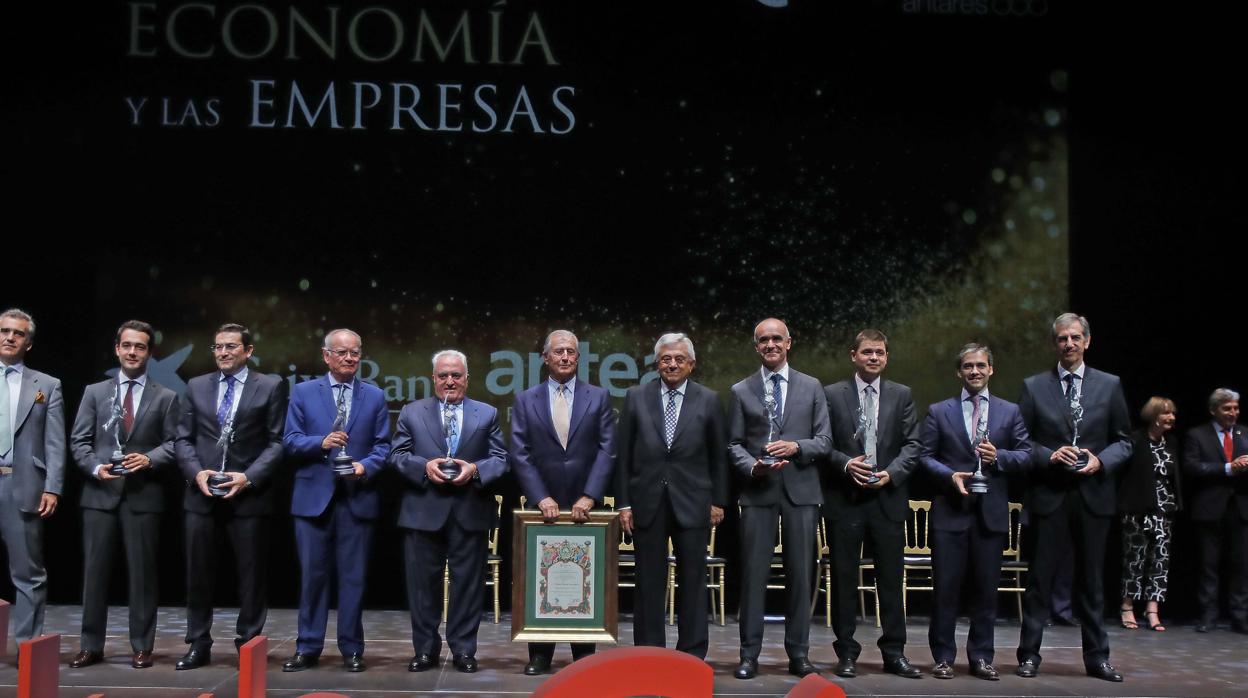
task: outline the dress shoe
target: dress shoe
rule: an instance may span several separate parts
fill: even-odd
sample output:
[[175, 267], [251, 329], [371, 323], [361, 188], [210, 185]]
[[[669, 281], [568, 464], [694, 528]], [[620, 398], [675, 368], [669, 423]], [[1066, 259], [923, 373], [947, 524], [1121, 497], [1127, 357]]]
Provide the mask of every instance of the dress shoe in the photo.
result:
[[1102, 662], [1095, 666], [1087, 668], [1087, 675], [1093, 677], [1112, 682], [1122, 682], [1124, 679], [1123, 675], [1107, 662]]
[[453, 656], [453, 663], [456, 669], [462, 673], [475, 673], [478, 668], [477, 659], [472, 655], [463, 654]]
[[134, 653], [131, 664], [133, 668], [138, 669], [149, 668], [153, 666], [153, 654], [152, 650], [139, 650]]
[[548, 673], [550, 669], [550, 659], [545, 657], [532, 657], [524, 668], [524, 674], [530, 676], [535, 676]]
[[295, 655], [283, 663], [282, 668], [282, 672], [299, 672], [316, 666], [319, 662], [319, 655], [297, 652]]
[[353, 673], [363, 672], [366, 668], [362, 654], [357, 653], [343, 656], [343, 665], [346, 670]]
[[69, 662], [68, 666], [75, 669], [87, 667], [100, 662], [103, 660], [103, 653], [94, 651], [82, 650]]
[[789, 659], [788, 672], [791, 674], [800, 677], [819, 673], [815, 666], [809, 661], [807, 657], [797, 657]]
[[838, 660], [834, 668], [833, 673], [838, 676], [845, 678], [852, 678], [856, 677], [856, 660], [853, 658], [846, 657]]
[[933, 669], [932, 674], [936, 679], [951, 679], [954, 677], [954, 673], [949, 663], [943, 661], [938, 663], [937, 663]]
[[994, 681], [999, 680], [999, 673], [994, 667], [985, 660], [981, 658], [971, 663], [970, 672], [972, 675], [982, 679]]
[[209, 650], [203, 649], [191, 648], [175, 665], [175, 670], [187, 670], [199, 668], [210, 663], [211, 658]]
[[734, 677], [738, 679], [747, 680], [755, 677], [758, 669], [757, 660], [748, 658], [742, 658], [738, 666], [734, 672]]
[[895, 659], [885, 661], [884, 666], [885, 671], [904, 678], [921, 678], [921, 671], [910, 663], [906, 657], [900, 656]]
[[1019, 664], [1015, 672], [1017, 676], [1025, 678], [1033, 678], [1037, 676], [1038, 670], [1038, 665], [1036, 661], [1031, 659], [1027, 659]]
[[413, 672], [422, 672], [438, 666], [438, 661], [437, 657], [429, 654], [420, 654], [413, 657], [408, 664], [408, 671]]

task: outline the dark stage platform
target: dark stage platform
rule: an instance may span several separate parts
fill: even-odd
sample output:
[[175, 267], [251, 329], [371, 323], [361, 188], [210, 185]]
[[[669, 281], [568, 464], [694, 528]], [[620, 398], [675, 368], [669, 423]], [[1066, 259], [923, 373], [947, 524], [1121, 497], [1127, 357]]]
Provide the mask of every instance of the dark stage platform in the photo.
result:
[[[849, 696], [1124, 696], [1179, 697], [1248, 696], [1248, 637], [1222, 628], [1210, 634], [1196, 634], [1190, 626], [1173, 626], [1166, 632], [1110, 630], [1113, 663], [1127, 676], [1124, 684], [1112, 684], [1083, 676], [1077, 628], [1049, 628], [1040, 677], [1028, 680], [1012, 675], [1019, 625], [1013, 620], [998, 623], [996, 664], [1003, 679], [993, 683], [968, 676], [963, 662], [952, 681], [930, 678], [931, 658], [927, 648], [925, 619], [911, 619], [907, 656], [926, 672], [918, 681], [881, 674], [880, 659], [874, 644], [878, 631], [870, 624], [860, 624], [858, 636], [864, 645], [859, 678], [846, 680], [831, 676], [833, 634], [819, 616], [811, 630], [812, 658], [827, 678], [839, 683]], [[368, 671], [356, 675], [343, 672], [336, 649], [328, 646], [320, 667], [300, 673], [282, 674], [281, 664], [293, 651], [296, 622], [293, 609], [271, 610], [266, 628], [269, 639], [268, 695], [291, 698], [317, 690], [333, 691], [357, 698], [397, 698], [401, 696], [525, 696], [545, 680], [521, 675], [527, 656], [525, 646], [509, 643], [509, 618], [497, 625], [486, 620], [480, 629], [479, 674], [459, 674], [449, 664], [445, 649], [441, 668], [416, 675], [405, 670], [412, 652], [406, 611], [376, 611], [365, 613]], [[109, 696], [179, 698], [211, 691], [217, 696], [236, 696], [238, 658], [231, 643], [234, 610], [216, 614], [213, 664], [197, 670], [178, 672], [172, 666], [184, 651], [184, 610], [170, 607], [160, 611], [155, 667], [143, 670], [131, 669], [124, 608], [111, 608], [105, 663], [74, 671], [64, 665], [78, 649], [79, 606], [57, 606], [48, 610], [46, 632], [61, 634], [61, 697], [76, 698], [102, 692]], [[715, 696], [777, 696], [786, 694], [797, 680], [786, 673], [781, 624], [768, 624], [759, 678], [741, 682], [730, 676], [737, 659], [737, 626], [730, 618], [728, 626], [712, 625], [710, 663], [716, 672]], [[16, 649], [11, 640], [0, 666], [0, 696], [16, 695]], [[567, 665], [570, 658], [565, 645], [556, 652], [555, 670]], [[620, 623], [624, 641], [631, 640], [631, 623]], [[669, 628], [669, 644], [674, 643], [674, 628]], [[966, 641], [964, 626], [958, 642]]]

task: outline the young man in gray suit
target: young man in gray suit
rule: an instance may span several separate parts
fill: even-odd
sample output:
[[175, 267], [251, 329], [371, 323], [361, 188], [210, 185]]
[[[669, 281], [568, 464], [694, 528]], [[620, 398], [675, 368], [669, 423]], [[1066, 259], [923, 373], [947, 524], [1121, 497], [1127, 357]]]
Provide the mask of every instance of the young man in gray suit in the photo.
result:
[[741, 647], [736, 679], [751, 679], [756, 675], [763, 636], [764, 596], [779, 523], [783, 518], [782, 537], [786, 583], [785, 649], [789, 659], [788, 672], [801, 677], [817, 671], [808, 659], [813, 567], [816, 557], [816, 532], [821, 496], [818, 470], [828, 456], [831, 445], [827, 406], [819, 381], [790, 368], [786, 357], [793, 343], [786, 324], [771, 317], [759, 323], [754, 330], [754, 345], [762, 363], [760, 369], [732, 387], [729, 412], [729, 460], [744, 480], [740, 492], [742, 553], [744, 566], [739, 614]]
[[11, 576], [16, 592], [13, 620], [15, 638], [19, 644], [42, 634], [46, 597], [46, 572], [43, 560], [43, 520], [55, 513], [63, 483], [65, 452], [64, 415], [60, 380], [24, 366], [24, 358], [32, 346], [36, 327], [32, 317], [20, 309], [10, 309], [0, 314], [0, 368], [3, 372], [5, 392], [0, 393], [0, 534], [6, 546]]
[[[124, 550], [128, 577], [129, 627], [134, 669], [152, 666], [158, 595], [157, 549], [164, 502], [164, 490], [156, 469], [173, 466], [179, 403], [177, 395], [146, 375], [155, 331], [148, 323], [131, 319], [118, 328], [114, 349], [121, 368], [116, 377], [87, 386], [71, 432], [71, 447], [76, 464], [85, 475], [80, 500], [83, 518], [84, 574], [82, 627], [79, 652], [69, 663], [70, 668], [82, 668], [102, 661], [106, 633], [108, 586], [118, 541]], [[125, 474], [113, 474], [110, 459], [119, 445]]]

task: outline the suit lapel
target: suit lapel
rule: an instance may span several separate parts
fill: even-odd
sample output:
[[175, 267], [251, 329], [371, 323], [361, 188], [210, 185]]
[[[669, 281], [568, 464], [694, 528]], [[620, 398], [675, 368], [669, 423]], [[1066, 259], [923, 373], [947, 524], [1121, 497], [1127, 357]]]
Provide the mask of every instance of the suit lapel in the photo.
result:
[[14, 421], [13, 435], [14, 439], [30, 412], [35, 401], [35, 397], [40, 388], [38, 380], [34, 377], [31, 371], [27, 369], [22, 371], [22, 381], [17, 408]]
[[891, 387], [891, 383], [880, 377], [879, 390], [880, 396], [876, 419], [877, 441], [877, 452], [885, 449], [883, 445], [890, 442], [892, 419], [892, 413], [895, 408], [894, 392]]
[[127, 441], [139, 427], [140, 423], [145, 417], [152, 403], [158, 399], [161, 386], [149, 377], [143, 389], [143, 394], [137, 411], [135, 414], [130, 432], [125, 435]]
[[765, 386], [762, 379], [761, 370], [757, 370], [746, 379], [748, 391], [757, 398], [765, 416], [769, 413], [766, 404], [764, 397]]
[[442, 404], [437, 398], [431, 398], [426, 404], [422, 420], [434, 443], [444, 445], [446, 440], [441, 414]]
[[1073, 425], [1068, 407], [1068, 403], [1061, 384], [1062, 382], [1055, 367], [1051, 372], [1049, 376], [1049, 389], [1050, 396], [1060, 417], [1067, 426], [1067, 437], [1069, 438], [1073, 433]]
[[[358, 415], [364, 410], [356, 408], [361, 408], [362, 392], [360, 389], [360, 381], [356, 377], [351, 384], [351, 400], [347, 422], [345, 429], [348, 433], [354, 425]], [[337, 407], [335, 402], [334, 411], [336, 414]], [[330, 391], [332, 399], [332, 388]], [[326, 382], [328, 385], [328, 378]]]
[[842, 392], [842, 398], [846, 408], [845, 413], [849, 420], [850, 431], [856, 433], [858, 426], [858, 422], [857, 418], [860, 407], [858, 395], [856, 388], [856, 383], [852, 377], [848, 382], [844, 384]]
[[537, 392], [537, 398], [535, 408], [538, 412], [537, 417], [544, 426], [554, 443], [558, 444], [559, 440], [558, 435], [554, 427], [551, 409], [549, 379], [542, 382]]
[[245, 409], [249, 409], [253, 403], [257, 401], [258, 387], [258, 374], [253, 370], [249, 370], [247, 378], [243, 385], [243, 398], [234, 412], [236, 421], [239, 414]]
[[459, 440], [459, 445], [462, 446], [470, 436], [478, 427], [480, 415], [479, 414], [480, 404], [474, 401], [465, 398], [463, 402], [463, 422], [460, 433]]
[[208, 375], [208, 380], [203, 382], [199, 399], [204, 406], [204, 413], [209, 417], [205, 420], [209, 425], [208, 436], [215, 440], [221, 436], [221, 427], [216, 417], [218, 408], [217, 401], [217, 392], [221, 376], [220, 371]]
[[584, 381], [577, 380], [569, 425], [568, 440], [570, 445], [573, 436], [576, 432], [588, 408], [588, 388]]
[[699, 401], [695, 400], [694, 396], [699, 394], [696, 390], [698, 386], [692, 380], [688, 380], [686, 384], [684, 395], [682, 399], [681, 408], [673, 436], [673, 445], [680, 438], [686, 426], [694, 417], [694, 413], [699, 407]]
[[[662, 402], [661, 397], [663, 388], [662, 379], [656, 379], [642, 391], [642, 399], [645, 404], [642, 410], [649, 415], [661, 444], [665, 442], [664, 425], [664, 412], [665, 406]], [[685, 402], [682, 406], [682, 415], [687, 404], [688, 389], [686, 389]], [[653, 409], [654, 405], [659, 405], [659, 409]]]
[[779, 425], [782, 429], [791, 411], [791, 406], [800, 389], [796, 387], [795, 377], [799, 374], [790, 367], [790, 371], [788, 383], [787, 397], [785, 398], [782, 412], [780, 416], [780, 421]]
[[943, 404], [943, 408], [938, 408], [940, 417], [945, 422], [945, 430], [950, 434], [955, 435], [954, 441], [959, 444], [958, 448], [966, 454], [971, 454], [971, 441], [965, 425], [960, 398], [956, 398]]

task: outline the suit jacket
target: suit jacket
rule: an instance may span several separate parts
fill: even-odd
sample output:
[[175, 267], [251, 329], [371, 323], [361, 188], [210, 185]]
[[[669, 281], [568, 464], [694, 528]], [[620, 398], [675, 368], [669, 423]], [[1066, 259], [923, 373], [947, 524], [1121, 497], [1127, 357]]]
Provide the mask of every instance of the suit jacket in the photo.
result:
[[[1192, 520], [1207, 522], [1220, 521], [1225, 514], [1228, 506], [1237, 506], [1241, 521], [1248, 522], [1248, 475], [1242, 474], [1227, 476], [1225, 469], [1225, 454], [1213, 424], [1209, 422], [1189, 430], [1186, 438], [1182, 470], [1187, 474], [1190, 493], [1189, 514]], [[1248, 452], [1248, 439], [1241, 425], [1236, 424], [1233, 434], [1233, 459]]]
[[720, 402], [716, 393], [691, 380], [687, 382], [670, 450], [666, 445], [664, 415], [661, 393], [662, 380], [654, 380], [649, 383], [629, 388], [617, 428], [616, 443], [618, 451], [617, 480], [615, 488], [617, 508], [632, 506], [636, 525], [646, 527], [653, 521], [665, 490], [678, 523], [685, 528], [709, 528], [710, 505], [726, 507], [727, 499], [725, 436]]
[[124, 454], [141, 453], [151, 459], [151, 465], [143, 470], [114, 480], [102, 481], [95, 477], [95, 469], [102, 464], [108, 464], [115, 446], [113, 434], [103, 428], [111, 415], [114, 389], [119, 384], [115, 378], [86, 386], [71, 432], [70, 442], [74, 460], [85, 476], [79, 504], [84, 508], [102, 510], [116, 510], [124, 497], [135, 512], [162, 512], [165, 508], [165, 498], [160, 473], [175, 462], [174, 445], [179, 415], [179, 400], [176, 393], [153, 380], [148, 376], [129, 436], [122, 432], [122, 449]]
[[864, 454], [862, 445], [856, 437], [859, 421], [859, 399], [856, 381], [852, 378], [824, 387], [830, 415], [833, 445], [830, 457], [830, 467], [825, 476], [824, 485], [830, 506], [825, 509], [825, 516], [831, 520], [837, 520], [842, 509], [876, 499], [886, 516], [893, 521], [903, 521], [908, 511], [909, 490], [908, 481], [920, 458], [921, 446], [915, 406], [910, 387], [880, 377], [879, 385], [876, 450], [877, 462], [889, 474], [890, 484], [878, 490], [859, 487], [846, 472], [847, 461]]
[[21, 388], [15, 414], [11, 458], [13, 470], [13, 495], [21, 511], [31, 514], [37, 514], [43, 493], [60, 495], [63, 487], [66, 447], [63, 398], [60, 380], [23, 365]]
[[203, 514], [211, 513], [216, 503], [229, 507], [234, 514], [245, 516], [269, 515], [272, 511], [272, 494], [268, 484], [283, 458], [282, 434], [285, 409], [282, 380], [250, 369], [234, 418], [234, 438], [228, 448], [227, 471], [244, 472], [252, 485], [228, 501], [204, 496], [193, 481], [201, 470], [220, 470], [223, 453], [217, 442], [221, 432], [217, 419], [217, 389], [221, 374], [214, 372], [193, 378], [188, 382], [187, 395], [182, 403], [175, 448], [178, 465], [188, 483], [183, 502], [185, 510]]
[[578, 378], [575, 383], [567, 449], [560, 444], [551, 416], [547, 380], [517, 395], [512, 412], [511, 462], [523, 493], [534, 507], [547, 496], [552, 497], [562, 510], [567, 510], [583, 495], [600, 502], [611, 479], [615, 460], [613, 412], [607, 391]]
[[[1161, 513], [1157, 504], [1155, 467], [1151, 441], [1147, 429], [1139, 429], [1132, 434], [1133, 449], [1132, 455], [1122, 473], [1118, 487], [1118, 505], [1120, 513], [1140, 515]], [[1168, 431], [1164, 436], [1165, 448], [1170, 457], [1169, 478], [1176, 511], [1183, 510], [1183, 488], [1177, 436]]]
[[[285, 451], [296, 467], [290, 512], [295, 516], [314, 517], [321, 515], [329, 505], [339, 483], [331, 462], [338, 449], [327, 451], [322, 448], [323, 438], [331, 432], [337, 416], [337, 406], [328, 376], [323, 375], [298, 384], [292, 389], [286, 417], [284, 440]], [[384, 465], [390, 449], [390, 432], [388, 408], [382, 392], [377, 386], [355, 379], [352, 383], [352, 399], [347, 423], [343, 429], [348, 435], [347, 453], [365, 468], [364, 479], [342, 481], [347, 504], [358, 519], [376, 520], [379, 510], [379, 496], [372, 482]]]
[[965, 426], [962, 399], [953, 398], [931, 405], [921, 428], [922, 466], [938, 481], [939, 489], [932, 502], [931, 525], [936, 530], [965, 531], [978, 516], [988, 530], [1006, 534], [1009, 524], [1007, 475], [1021, 475], [1029, 470], [1031, 445], [1018, 406], [990, 394], [988, 417], [988, 438], [998, 451], [995, 465], [983, 467], [983, 473], [990, 481], [988, 494], [963, 496], [952, 483], [953, 472], [975, 472], [979, 460]]
[[398, 418], [393, 449], [388, 459], [403, 476], [407, 485], [403, 492], [398, 521], [399, 527], [427, 531], [439, 531], [453, 514], [465, 531], [485, 531], [492, 525], [496, 517], [495, 501], [486, 487], [508, 471], [507, 453], [498, 420], [497, 410], [488, 404], [465, 398], [462, 411], [462, 423], [456, 457], [477, 465], [479, 479], [463, 486], [430, 484], [426, 474], [426, 464], [431, 459], [445, 456], [447, 449], [440, 402], [433, 396], [404, 405]]
[[756, 371], [732, 387], [730, 396], [728, 453], [731, 464], [743, 478], [739, 499], [741, 505], [767, 506], [779, 503], [782, 491], [793, 505], [821, 505], [823, 500], [819, 485], [819, 471], [830, 451], [831, 441], [826, 400], [817, 380], [790, 367], [787, 393], [779, 426], [779, 432], [772, 439], [797, 442], [800, 450], [785, 467], [761, 477], [753, 477], [752, 470], [767, 441], [769, 416], [764, 401], [764, 389], [761, 371]]
[[1117, 503], [1115, 474], [1131, 457], [1130, 419], [1120, 380], [1117, 376], [1087, 367], [1082, 384], [1081, 403], [1085, 413], [1080, 428], [1079, 447], [1088, 449], [1100, 459], [1103, 468], [1089, 477], [1067, 472], [1065, 466], [1049, 463], [1053, 450], [1072, 444], [1073, 430], [1067, 401], [1056, 368], [1025, 379], [1019, 405], [1032, 445], [1032, 478], [1027, 497], [1028, 508], [1040, 515], [1047, 515], [1057, 510], [1068, 492], [1077, 489], [1090, 512], [1099, 516], [1113, 516]]

